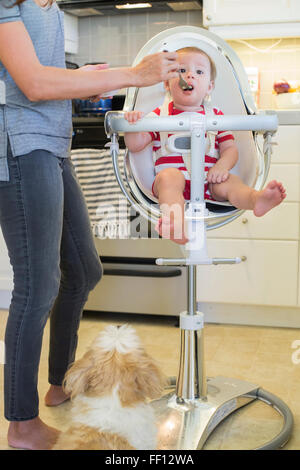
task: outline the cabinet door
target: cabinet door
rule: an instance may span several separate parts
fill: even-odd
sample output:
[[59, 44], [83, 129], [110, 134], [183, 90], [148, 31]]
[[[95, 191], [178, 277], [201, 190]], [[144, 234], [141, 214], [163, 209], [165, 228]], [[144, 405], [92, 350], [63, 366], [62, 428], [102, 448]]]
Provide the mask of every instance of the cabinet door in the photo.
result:
[[209, 239], [208, 244], [209, 257], [227, 257], [246, 256], [247, 260], [236, 265], [199, 266], [197, 282], [197, 301], [211, 302], [286, 306], [296, 306], [298, 301], [298, 242], [289, 241], [237, 240], [225, 240]]
[[272, 163], [300, 163], [300, 126], [296, 125], [283, 125], [279, 126], [278, 130], [274, 136], [274, 141], [278, 144], [273, 146]]
[[203, 0], [203, 22], [204, 26], [219, 25], [249, 24], [295, 22], [300, 20], [300, 4], [299, 0], [239, 0]]
[[274, 179], [279, 181], [283, 184], [286, 189], [286, 197], [285, 202], [296, 202], [300, 201], [300, 188], [299, 184], [300, 178], [300, 164], [275, 164], [271, 165], [267, 181], [270, 181]]
[[284, 202], [265, 215], [264, 217], [256, 217], [252, 211], [246, 211], [238, 218], [234, 221], [208, 233], [208, 238], [228, 238], [237, 239], [235, 238], [250, 239], [295, 240], [299, 240], [299, 203], [294, 202], [288, 203]]

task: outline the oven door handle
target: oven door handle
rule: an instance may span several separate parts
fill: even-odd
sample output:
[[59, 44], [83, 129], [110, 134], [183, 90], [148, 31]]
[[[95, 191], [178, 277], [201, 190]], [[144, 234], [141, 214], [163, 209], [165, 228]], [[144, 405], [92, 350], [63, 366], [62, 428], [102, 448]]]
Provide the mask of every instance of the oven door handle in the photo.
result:
[[182, 275], [181, 269], [177, 268], [160, 269], [163, 268], [159, 266], [155, 266], [127, 265], [118, 265], [111, 263], [103, 263], [104, 275], [117, 276], [147, 277], [156, 278], [164, 278], [177, 277]]

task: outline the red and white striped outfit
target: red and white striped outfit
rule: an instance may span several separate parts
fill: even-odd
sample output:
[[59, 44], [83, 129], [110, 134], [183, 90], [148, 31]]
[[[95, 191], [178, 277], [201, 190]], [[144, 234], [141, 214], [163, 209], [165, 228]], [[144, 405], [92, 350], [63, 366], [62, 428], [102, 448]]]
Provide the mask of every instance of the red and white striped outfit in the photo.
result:
[[[155, 165], [155, 173], [157, 174], [162, 170], [166, 168], [178, 168], [183, 174], [186, 181], [185, 188], [183, 193], [185, 200], [190, 200], [190, 175], [182, 154], [178, 151], [170, 153], [166, 155], [166, 149], [161, 147], [161, 138], [159, 132], [150, 132], [152, 137]], [[205, 175], [209, 170], [217, 161], [219, 157], [219, 143], [229, 140], [234, 140], [232, 133], [225, 131], [219, 131], [216, 136], [213, 148], [206, 147], [205, 164]], [[185, 112], [174, 108], [174, 102], [170, 102], [168, 106], [168, 115], [176, 115]], [[205, 199], [212, 200], [213, 199], [208, 188], [208, 182], [205, 183], [204, 195]], [[214, 115], [223, 115], [222, 111], [217, 108], [213, 108]], [[152, 112], [159, 116], [161, 113], [161, 108], [157, 108]], [[205, 109], [203, 105], [201, 105], [201, 109], [197, 112], [205, 115]], [[169, 138], [175, 134], [168, 134]]]

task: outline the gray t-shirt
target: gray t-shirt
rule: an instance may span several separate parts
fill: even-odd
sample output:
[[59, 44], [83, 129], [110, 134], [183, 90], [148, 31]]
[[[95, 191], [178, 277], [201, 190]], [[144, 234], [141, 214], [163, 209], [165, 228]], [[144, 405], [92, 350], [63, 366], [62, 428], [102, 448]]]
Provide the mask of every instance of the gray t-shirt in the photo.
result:
[[[72, 131], [72, 113], [70, 100], [57, 100], [34, 102], [29, 101], [16, 84], [0, 60], [0, 79], [5, 83], [6, 93], [6, 103], [0, 106], [0, 181], [9, 181], [7, 162], [7, 138], [9, 138], [13, 156], [20, 156], [37, 149], [44, 149], [60, 157], [69, 157]], [[51, 7], [40, 8], [33, 0], [27, 0], [19, 6], [7, 7], [13, 5], [15, 0], [0, 0], [0, 23], [19, 21], [23, 22], [32, 40], [38, 59], [42, 65], [65, 68], [64, 31], [63, 14], [54, 2]]]

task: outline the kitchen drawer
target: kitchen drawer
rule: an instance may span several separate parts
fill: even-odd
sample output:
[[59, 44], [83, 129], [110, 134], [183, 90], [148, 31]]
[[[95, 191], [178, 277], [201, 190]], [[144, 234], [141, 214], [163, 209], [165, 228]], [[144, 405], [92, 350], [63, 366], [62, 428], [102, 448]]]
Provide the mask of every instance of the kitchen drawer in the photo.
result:
[[300, 164], [272, 164], [270, 170], [269, 174], [267, 178], [267, 182], [268, 182], [274, 179], [282, 182], [287, 192], [287, 196], [284, 202], [296, 202], [300, 201]]
[[104, 275], [100, 282], [90, 294], [87, 302], [85, 306], [85, 310], [126, 313], [177, 316], [181, 311], [185, 311], [187, 307], [187, 285], [186, 272], [185, 268], [167, 267], [171, 275], [163, 275], [167, 271], [160, 266], [136, 266], [124, 265], [122, 269], [120, 265], [115, 265], [113, 273], [111, 269], [112, 265], [104, 263]]
[[212, 302], [287, 306], [296, 306], [298, 301], [298, 242], [290, 241], [239, 240], [229, 240], [209, 239], [208, 244], [209, 257], [227, 257], [246, 256], [246, 261], [236, 265], [199, 266], [197, 282], [197, 300], [203, 302]]
[[299, 203], [286, 203], [284, 202], [275, 208], [264, 216], [259, 218], [254, 215], [252, 211], [246, 211], [236, 220], [218, 229], [207, 232], [209, 238], [238, 238], [285, 240], [298, 240], [299, 236]]

